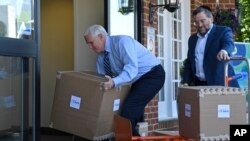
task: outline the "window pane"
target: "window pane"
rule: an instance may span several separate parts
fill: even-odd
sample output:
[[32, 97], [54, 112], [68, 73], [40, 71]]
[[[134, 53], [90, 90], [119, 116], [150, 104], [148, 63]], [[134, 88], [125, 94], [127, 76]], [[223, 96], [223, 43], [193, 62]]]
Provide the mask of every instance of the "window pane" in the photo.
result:
[[173, 34], [173, 38], [176, 39], [177, 39], [177, 21], [173, 21], [173, 31], [172, 29]]
[[160, 4], [164, 4], [164, 0], [159, 0], [158, 3]]
[[173, 51], [175, 55], [174, 58], [175, 60], [178, 59], [178, 50], [177, 41], [174, 41], [173, 47], [174, 47]]
[[[0, 135], [8, 135], [11, 133], [20, 132], [20, 113], [21, 109], [20, 102], [21, 90], [22, 92], [21, 85], [21, 74], [20, 76], [21, 70], [21, 58], [13, 57], [8, 57], [0, 56], [0, 91], [1, 89], [0, 98]], [[21, 139], [18, 135], [15, 140], [18, 141]]]
[[164, 55], [164, 46], [163, 42], [164, 44], [163, 38], [159, 38], [161, 37], [157, 38], [159, 39], [158, 44], [158, 49], [159, 53], [158, 51], [159, 57], [163, 57]]
[[[120, 12], [119, 5], [118, 1], [113, 1], [109, 0], [109, 7], [110, 5], [109, 12], [109, 34], [112, 35], [118, 35], [122, 34], [131, 36], [131, 37], [135, 38], [135, 20], [134, 22], [135, 16], [135, 12], [124, 12], [121, 10]], [[135, 4], [134, 2], [133, 4]]]
[[[165, 94], [164, 96], [165, 90], [163, 86], [159, 93], [159, 101], [164, 101], [165, 99]], [[162, 68], [166, 68], [164, 66], [164, 60], [161, 60], [161, 65], [164, 67]]]
[[178, 84], [179, 83], [173, 82], [172, 84], [173, 94], [172, 92], [172, 97], [171, 97], [174, 102], [177, 98]]
[[182, 49], [181, 42], [178, 42], [178, 59], [181, 60], [182, 60]]
[[182, 39], [181, 34], [182, 29], [181, 28], [181, 22], [178, 22], [178, 29], [177, 27], [178, 35], [178, 39], [181, 40]]
[[[163, 35], [163, 30], [164, 32], [163, 25], [164, 24], [157, 24], [159, 25], [158, 29], [158, 33], [159, 35]], [[158, 22], [161, 23], [163, 23], [163, 16], [159, 16]]]
[[164, 95], [165, 91], [164, 87], [160, 90], [159, 95], [159, 101], [164, 101], [165, 99]]
[[180, 21], [181, 19], [181, 14], [182, 8], [180, 8], [177, 10], [178, 18]]
[[28, 39], [33, 39], [33, 22], [34, 8], [33, 4], [33, 0], [0, 0], [0, 36], [3, 37], [17, 38]]
[[174, 75], [174, 79], [177, 80], [178, 80], [178, 62], [174, 62], [174, 72], [173, 70]]
[[182, 61], [179, 61], [178, 64], [178, 77], [179, 83], [181, 81], [180, 72], [181, 67], [182, 65]]
[[173, 13], [173, 17], [176, 18], [177, 18], [177, 15], [178, 11], [177, 11]]
[[177, 82], [175, 82], [174, 87], [174, 92], [175, 92], [173, 97], [174, 99], [172, 100], [176, 100], [177, 99], [178, 89], [179, 86]]

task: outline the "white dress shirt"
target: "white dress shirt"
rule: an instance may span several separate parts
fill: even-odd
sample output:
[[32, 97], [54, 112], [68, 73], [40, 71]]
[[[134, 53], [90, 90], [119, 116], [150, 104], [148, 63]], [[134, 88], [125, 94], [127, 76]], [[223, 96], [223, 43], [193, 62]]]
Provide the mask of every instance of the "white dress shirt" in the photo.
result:
[[201, 36], [198, 32], [197, 34], [198, 38], [195, 49], [195, 62], [196, 74], [195, 74], [199, 79], [201, 81], [206, 81], [203, 65], [204, 57], [205, 48], [209, 32], [211, 31], [212, 27], [211, 25], [211, 27], [207, 33], [203, 36]]

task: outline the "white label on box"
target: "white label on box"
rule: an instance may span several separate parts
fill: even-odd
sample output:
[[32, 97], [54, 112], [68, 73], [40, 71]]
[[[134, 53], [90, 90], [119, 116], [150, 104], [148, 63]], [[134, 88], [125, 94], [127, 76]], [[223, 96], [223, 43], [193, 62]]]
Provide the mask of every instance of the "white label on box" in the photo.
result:
[[73, 95], [71, 97], [70, 103], [70, 107], [77, 109], [80, 109], [81, 98]]
[[115, 111], [119, 110], [120, 104], [120, 99], [116, 99], [114, 100], [113, 111]]
[[229, 118], [230, 116], [230, 105], [219, 105], [217, 106], [218, 110], [218, 118]]
[[191, 105], [189, 104], [185, 104], [185, 116], [187, 117], [191, 117]]

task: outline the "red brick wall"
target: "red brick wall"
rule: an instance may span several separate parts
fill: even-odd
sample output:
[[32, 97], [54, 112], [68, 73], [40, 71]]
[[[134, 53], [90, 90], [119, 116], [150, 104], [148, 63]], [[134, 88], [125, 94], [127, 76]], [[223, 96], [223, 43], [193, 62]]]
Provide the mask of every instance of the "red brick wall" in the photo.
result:
[[[149, 132], [151, 132], [155, 130], [159, 129], [158, 116], [158, 96], [157, 96], [152, 100], [151, 100], [145, 108], [145, 115], [144, 113], [145, 120], [148, 124], [149, 125], [148, 128]], [[143, 0], [143, 5], [142, 9], [143, 13], [143, 28], [142, 33], [143, 31], [143, 37], [142, 42], [146, 47], [147, 43], [147, 30], [148, 26], [152, 26], [153, 27], [157, 30], [157, 22], [156, 17], [157, 19], [157, 12], [155, 12], [154, 17], [155, 20], [154, 21], [152, 25], [150, 25], [149, 20], [149, 4], [151, 1], [151, 4], [156, 4], [157, 0]], [[156, 35], [157, 33], [157, 31], [156, 30]], [[157, 50], [157, 45], [156, 48]], [[156, 37], [155, 38], [156, 40]]]
[[[159, 124], [158, 119], [158, 96], [157, 96], [145, 107], [145, 111], [144, 118], [145, 116], [145, 121], [148, 122], [148, 128], [151, 135], [152, 133], [152, 131], [165, 128], [165, 129], [168, 128], [169, 129], [178, 127], [178, 120], [173, 120], [161, 122]], [[142, 30], [143, 34], [142, 38], [142, 42], [146, 47], [147, 41], [147, 27], [151, 25], [149, 23], [149, 5], [150, 1], [151, 1], [152, 4], [156, 4], [157, 0], [148, 0], [143, 0], [143, 5], [142, 10], [143, 15]], [[191, 9], [192, 11], [199, 6], [204, 4], [210, 6], [212, 10], [214, 10], [216, 5], [216, 0], [191, 0]], [[235, 5], [235, 0], [220, 0], [219, 3], [220, 7], [223, 8], [231, 8], [233, 9]], [[154, 15], [154, 22], [151, 26], [153, 26], [156, 30], [156, 36], [157, 34], [157, 11]], [[192, 23], [191, 31], [194, 32], [196, 31]], [[190, 18], [192, 19], [192, 17], [190, 14]], [[156, 50], [157, 48], [157, 42], [156, 44]]]

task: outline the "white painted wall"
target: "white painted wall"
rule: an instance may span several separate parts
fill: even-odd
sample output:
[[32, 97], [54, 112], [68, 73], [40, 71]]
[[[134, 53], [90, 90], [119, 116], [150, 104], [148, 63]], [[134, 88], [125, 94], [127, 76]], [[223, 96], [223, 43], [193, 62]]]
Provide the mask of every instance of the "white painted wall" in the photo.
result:
[[84, 32], [90, 25], [95, 24], [99, 24], [104, 26], [104, 1], [102, 0], [74, 0], [74, 45], [74, 70], [80, 71], [85, 70], [95, 71], [95, 65], [97, 54], [88, 47], [84, 40], [83, 35]]
[[50, 114], [51, 114], [54, 95], [56, 82], [56, 75], [57, 71], [69, 70], [73, 70], [74, 62], [74, 46], [73, 15], [73, 0], [42, 0], [41, 3], [41, 63], [41, 126], [45, 127], [49, 126], [50, 120]]

